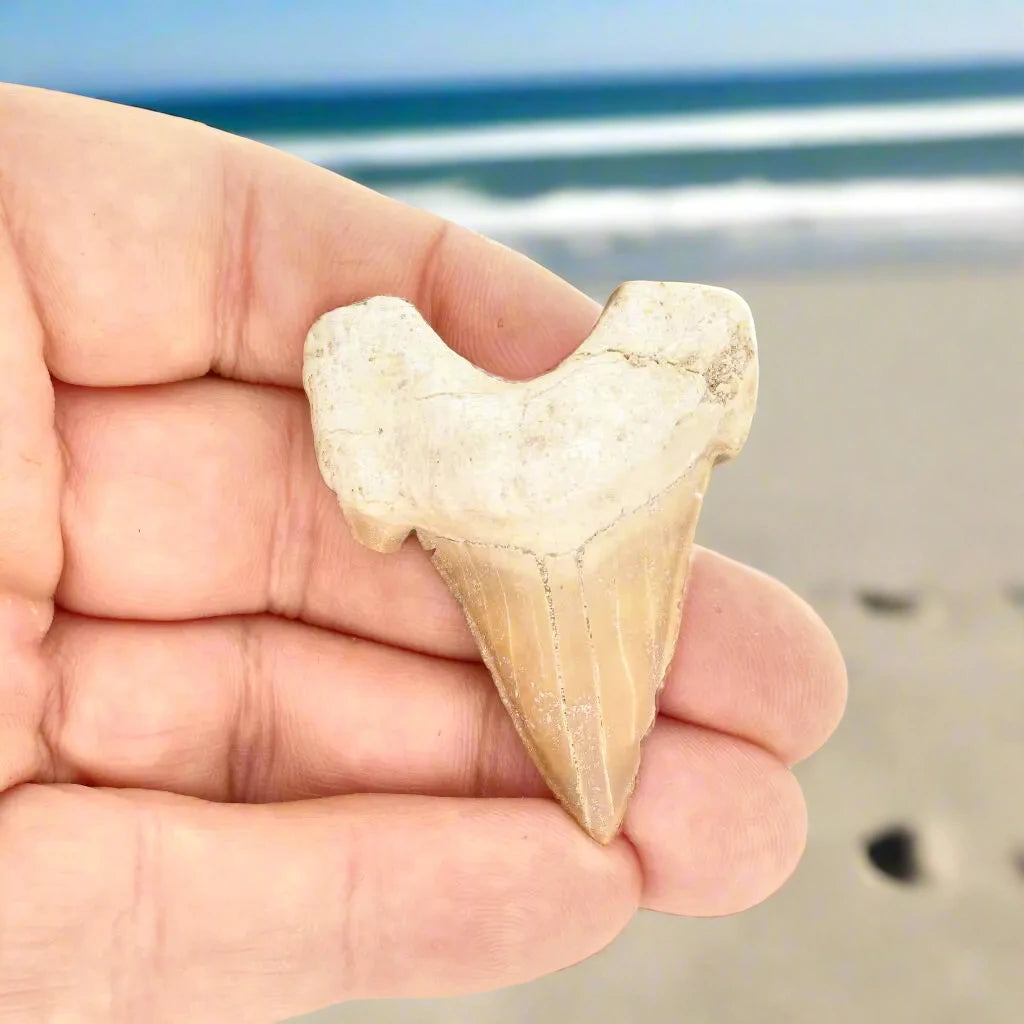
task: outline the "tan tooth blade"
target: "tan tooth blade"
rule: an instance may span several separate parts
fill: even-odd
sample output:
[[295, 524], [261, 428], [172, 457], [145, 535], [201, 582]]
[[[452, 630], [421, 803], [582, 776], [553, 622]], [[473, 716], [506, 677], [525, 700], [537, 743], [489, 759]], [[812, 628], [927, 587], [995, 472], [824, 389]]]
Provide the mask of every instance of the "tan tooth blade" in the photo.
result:
[[657, 697], [675, 649], [694, 531], [712, 466], [740, 451], [750, 428], [758, 386], [754, 329], [746, 304], [732, 292], [698, 285], [632, 282], [617, 288], [591, 334], [575, 353], [546, 375], [521, 383], [488, 376], [446, 347], [410, 304], [385, 296], [330, 312], [314, 324], [306, 340], [304, 382], [311, 406], [318, 463], [358, 541], [378, 551], [394, 551], [414, 529], [460, 605], [523, 743], [556, 796], [589, 834], [604, 843], [618, 832], [637, 776], [643, 739], [654, 722]]
[[531, 552], [424, 536], [424, 544], [435, 545], [434, 562], [462, 606], [484, 658], [524, 744], [553, 792], [587, 832], [603, 843], [616, 834], [637, 775], [641, 742], [653, 723], [656, 699], [678, 634], [682, 586], [690, 554], [706, 463], [694, 475], [680, 480], [656, 502], [628, 514], [573, 553], [540, 557]]

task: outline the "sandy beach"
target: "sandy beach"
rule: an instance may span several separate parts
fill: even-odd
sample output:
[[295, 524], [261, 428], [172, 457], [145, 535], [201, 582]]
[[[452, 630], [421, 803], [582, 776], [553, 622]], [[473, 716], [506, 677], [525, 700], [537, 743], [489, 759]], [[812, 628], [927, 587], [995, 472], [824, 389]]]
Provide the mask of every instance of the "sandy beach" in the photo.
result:
[[[697, 540], [780, 577], [815, 604], [833, 628], [847, 657], [852, 689], [847, 717], [828, 747], [797, 769], [807, 796], [811, 825], [808, 852], [791, 883], [760, 908], [731, 918], [704, 922], [641, 914], [611, 947], [583, 965], [519, 988], [454, 1000], [349, 1005], [301, 1018], [311, 1024], [419, 1022], [688, 1022], [692, 1024], [851, 1024], [926, 1021], [930, 1024], [1012, 1024], [1024, 1003], [1024, 813], [1019, 793], [1024, 758], [1024, 266], [913, 266], [710, 281], [735, 288], [750, 302], [757, 326], [762, 371], [759, 407], [746, 450], [713, 478]], [[879, 856], [885, 871], [873, 865], [866, 846], [885, 837]]]

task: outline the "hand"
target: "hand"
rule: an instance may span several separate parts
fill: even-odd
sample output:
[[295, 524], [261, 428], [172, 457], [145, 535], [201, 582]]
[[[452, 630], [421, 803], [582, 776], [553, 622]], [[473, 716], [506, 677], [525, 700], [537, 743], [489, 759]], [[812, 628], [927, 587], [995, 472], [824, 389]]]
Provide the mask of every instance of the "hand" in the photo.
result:
[[270, 1021], [346, 998], [452, 994], [515, 983], [567, 966], [606, 946], [641, 906], [677, 915], [727, 915], [763, 900], [791, 873], [805, 843], [805, 806], [788, 766], [818, 748], [839, 720], [845, 696], [845, 670], [831, 636], [813, 612], [780, 583], [708, 551], [696, 553], [678, 653], [621, 838], [597, 847], [550, 798], [519, 744], [455, 603], [415, 541], [387, 557], [356, 545], [317, 470], [300, 376], [304, 332], [322, 311], [382, 292], [407, 297], [454, 348], [494, 373], [521, 378], [552, 368], [587, 335], [600, 310], [587, 298], [515, 253], [284, 155], [183, 121], [61, 94], [0, 86], [0, 1018], [22, 1021]]

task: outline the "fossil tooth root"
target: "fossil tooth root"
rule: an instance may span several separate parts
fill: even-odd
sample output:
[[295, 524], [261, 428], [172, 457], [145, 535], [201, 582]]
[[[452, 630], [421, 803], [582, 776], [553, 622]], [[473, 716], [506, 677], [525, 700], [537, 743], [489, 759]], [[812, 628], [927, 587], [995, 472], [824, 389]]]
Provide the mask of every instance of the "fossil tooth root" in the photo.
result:
[[303, 381], [309, 399], [318, 466], [357, 541], [379, 552], [393, 552], [414, 531], [459, 604], [521, 740], [555, 796], [591, 837], [604, 844], [618, 833], [639, 771], [642, 744], [656, 717], [657, 698], [676, 648], [683, 598], [697, 520], [713, 465], [740, 452], [751, 426], [759, 376], [751, 311], [739, 296], [722, 288], [683, 283], [629, 282], [616, 289], [583, 344], [553, 370], [529, 381], [507, 381], [484, 372], [449, 349], [408, 301], [384, 295], [328, 312], [311, 327], [305, 342]]

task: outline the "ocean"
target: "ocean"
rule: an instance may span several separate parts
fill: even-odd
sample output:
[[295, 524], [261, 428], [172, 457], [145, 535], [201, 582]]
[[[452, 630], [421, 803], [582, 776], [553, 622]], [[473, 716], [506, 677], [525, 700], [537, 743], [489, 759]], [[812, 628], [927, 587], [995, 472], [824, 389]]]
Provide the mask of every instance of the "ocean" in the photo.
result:
[[448, 85], [379, 89], [315, 90], [168, 97], [130, 102], [199, 120], [277, 146], [383, 192], [521, 248], [564, 275], [602, 288], [630, 277], [698, 278], [869, 263], [1024, 261], [1024, 64], [1016, 64], [675, 77]]

